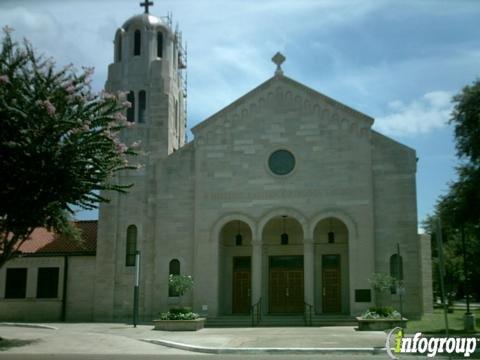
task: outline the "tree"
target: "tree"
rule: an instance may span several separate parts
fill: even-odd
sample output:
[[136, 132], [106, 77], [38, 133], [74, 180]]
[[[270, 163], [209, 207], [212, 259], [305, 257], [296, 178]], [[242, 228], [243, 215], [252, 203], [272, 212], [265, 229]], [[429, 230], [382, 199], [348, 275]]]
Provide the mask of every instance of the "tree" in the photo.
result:
[[78, 231], [69, 220], [75, 206], [85, 209], [97, 208], [98, 203], [109, 200], [98, 194], [105, 189], [124, 193], [130, 185], [115, 183], [112, 177], [117, 171], [136, 168], [128, 163], [127, 158], [136, 154], [134, 147], [128, 147], [119, 140], [119, 131], [129, 125], [123, 113], [130, 103], [123, 101], [124, 94], [93, 93], [89, 84], [93, 69], [85, 68], [78, 75], [71, 64], [57, 71], [53, 60], [36, 54], [31, 45], [25, 40], [22, 45], [12, 40], [10, 28], [4, 28], [0, 58], [0, 268], [7, 261], [19, 254], [19, 248], [36, 227], [46, 227], [60, 233], [67, 234], [79, 240]]
[[480, 81], [478, 78], [473, 84], [465, 86], [461, 92], [452, 98], [455, 105], [450, 121], [455, 127], [455, 136], [457, 155], [460, 160], [460, 164], [457, 169], [458, 176], [458, 180], [451, 184], [449, 192], [440, 202], [440, 210], [448, 212], [453, 216], [450, 220], [451, 225], [455, 227], [466, 224], [477, 225], [480, 223]]
[[176, 275], [170, 274], [169, 277], [169, 287], [173, 289], [174, 293], [178, 294], [178, 296], [182, 296], [187, 292], [193, 287], [193, 280], [191, 276], [189, 275]]
[[[446, 277], [445, 278], [447, 290], [453, 291], [463, 296], [466, 287], [465, 276], [463, 272], [463, 258], [462, 231], [465, 236], [466, 248], [467, 275], [471, 284], [480, 283], [480, 267], [472, 265], [474, 260], [480, 257], [480, 80], [476, 80], [470, 85], [465, 86], [460, 93], [453, 97], [454, 107], [450, 121], [454, 126], [457, 154], [459, 161], [457, 168], [457, 180], [450, 184], [448, 193], [440, 198], [436, 205], [435, 216], [440, 216], [442, 224], [444, 243]], [[433, 233], [434, 217], [428, 217], [425, 223], [426, 230]], [[480, 299], [480, 289], [477, 287], [473, 289], [476, 293], [475, 295]], [[432, 252], [436, 252], [435, 246]]]

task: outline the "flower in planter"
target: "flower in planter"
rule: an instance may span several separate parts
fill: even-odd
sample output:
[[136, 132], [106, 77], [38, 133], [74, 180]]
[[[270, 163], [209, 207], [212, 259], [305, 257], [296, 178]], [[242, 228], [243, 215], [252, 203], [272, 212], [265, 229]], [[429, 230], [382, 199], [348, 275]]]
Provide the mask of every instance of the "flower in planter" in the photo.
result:
[[372, 307], [363, 313], [361, 317], [364, 319], [400, 319], [401, 317], [400, 313], [396, 310], [390, 307]]
[[194, 320], [200, 317], [199, 316], [198, 314], [191, 311], [191, 308], [185, 307], [183, 308], [177, 308], [171, 309], [167, 312], [166, 313], [162, 313], [160, 317], [161, 320]]

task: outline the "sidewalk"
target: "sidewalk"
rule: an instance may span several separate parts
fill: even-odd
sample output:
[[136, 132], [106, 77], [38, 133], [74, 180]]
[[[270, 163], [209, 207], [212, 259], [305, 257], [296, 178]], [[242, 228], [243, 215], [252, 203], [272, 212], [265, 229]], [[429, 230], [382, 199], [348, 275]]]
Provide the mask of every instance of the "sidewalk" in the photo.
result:
[[66, 323], [46, 324], [56, 329], [23, 327], [0, 324], [0, 334], [5, 340], [0, 341], [0, 351], [10, 353], [64, 354], [68, 353], [109, 354], [119, 353], [126, 354], [178, 354], [225, 353], [272, 353], [292, 353], [301, 352], [300, 348], [309, 349], [302, 351], [309, 353], [328, 353], [334, 349], [344, 353], [359, 353], [371, 354], [376, 353], [385, 346], [385, 332], [356, 332], [353, 327], [320, 327], [260, 328], [208, 328], [195, 332], [176, 332], [154, 331], [152, 325], [139, 325], [136, 329], [130, 325], [115, 323]]

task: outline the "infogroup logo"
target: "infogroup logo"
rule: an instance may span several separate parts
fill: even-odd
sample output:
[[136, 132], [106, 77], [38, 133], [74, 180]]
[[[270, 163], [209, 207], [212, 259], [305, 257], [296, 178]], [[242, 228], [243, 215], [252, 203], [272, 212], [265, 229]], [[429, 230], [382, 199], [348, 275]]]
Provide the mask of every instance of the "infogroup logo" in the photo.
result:
[[386, 341], [386, 349], [388, 356], [392, 359], [400, 359], [396, 356], [401, 353], [412, 354], [425, 354], [429, 357], [433, 357], [437, 355], [446, 353], [449, 354], [463, 354], [464, 357], [470, 357], [471, 354], [474, 353], [477, 346], [477, 343], [480, 339], [473, 337], [428, 337], [422, 336], [422, 333], [418, 332], [412, 337], [404, 337], [403, 329], [396, 327], [389, 332]]

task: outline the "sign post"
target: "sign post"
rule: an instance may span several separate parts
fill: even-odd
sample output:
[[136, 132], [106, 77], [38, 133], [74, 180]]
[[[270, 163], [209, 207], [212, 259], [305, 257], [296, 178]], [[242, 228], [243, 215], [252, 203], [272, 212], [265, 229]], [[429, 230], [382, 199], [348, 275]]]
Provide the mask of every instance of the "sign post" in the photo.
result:
[[439, 269], [440, 281], [441, 293], [442, 301], [444, 309], [445, 331], [447, 336], [449, 336], [449, 328], [447, 312], [448, 312], [447, 306], [448, 308], [447, 301], [445, 292], [444, 279], [444, 272], [445, 274], [444, 266], [443, 249], [442, 234], [440, 217], [437, 217], [436, 222], [436, 239], [438, 252], [439, 262]]
[[397, 260], [396, 264], [397, 270], [396, 268], [397, 276], [397, 291], [399, 296], [400, 314], [400, 318], [402, 321], [403, 317], [403, 296], [405, 292], [405, 289], [403, 285], [403, 262], [401, 261], [400, 250], [400, 246], [398, 242], [397, 245]]
[[139, 288], [140, 266], [140, 251], [137, 250], [136, 253], [135, 261], [136, 269], [134, 291], [133, 312], [133, 324], [135, 328], [137, 326], [138, 318], [139, 296]]

